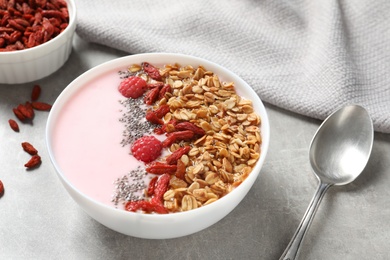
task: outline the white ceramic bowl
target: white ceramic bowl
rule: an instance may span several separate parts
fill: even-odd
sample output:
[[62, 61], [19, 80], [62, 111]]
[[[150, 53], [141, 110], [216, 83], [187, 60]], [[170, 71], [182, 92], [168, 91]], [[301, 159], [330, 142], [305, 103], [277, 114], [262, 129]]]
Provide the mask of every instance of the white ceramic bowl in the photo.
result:
[[35, 47], [23, 50], [8, 52], [0, 52], [0, 84], [13, 84], [26, 83], [41, 79], [55, 72], [67, 61], [72, 49], [72, 41], [76, 26], [76, 8], [74, 0], [66, 0], [68, 5], [69, 19], [69, 23], [66, 29], [56, 37], [45, 43]]
[[[51, 160], [62, 183], [71, 196], [87, 214], [105, 226], [118, 232], [135, 237], [154, 239], [162, 239], [173, 238], [188, 235], [202, 230], [219, 221], [235, 208], [245, 196], [253, 185], [259, 174], [264, 162], [268, 149], [270, 137], [270, 129], [267, 113], [262, 102], [250, 86], [239, 77], [230, 71], [212, 62], [202, 59], [185, 55], [161, 53], [152, 53], [128, 56], [104, 63], [84, 73], [67, 86], [57, 99], [54, 104], [49, 115], [46, 131], [46, 140]], [[81, 87], [92, 79], [108, 71], [117, 70], [135, 63], [140, 63], [146, 61], [153, 64], [179, 63], [181, 65], [190, 65], [194, 67], [201, 65], [212, 71], [227, 82], [234, 81], [238, 94], [253, 101], [254, 109], [262, 117], [261, 132], [262, 137], [261, 156], [254, 168], [245, 181], [230, 193], [213, 203], [190, 211], [167, 214], [146, 214], [129, 212], [109, 206], [93, 199], [79, 190], [72, 184], [58, 165], [56, 155], [53, 151], [53, 130], [64, 105], [74, 94]]]

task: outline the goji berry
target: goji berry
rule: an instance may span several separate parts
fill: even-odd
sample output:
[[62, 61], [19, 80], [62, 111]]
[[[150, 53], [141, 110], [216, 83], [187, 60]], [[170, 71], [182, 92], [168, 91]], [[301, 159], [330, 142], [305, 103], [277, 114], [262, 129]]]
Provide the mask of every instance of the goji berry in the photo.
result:
[[[69, 15], [66, 1], [60, 0], [44, 1], [15, 1], [0, 1], [0, 29], [0, 51], [14, 51], [34, 47], [50, 40], [55, 37], [67, 27], [69, 20]], [[61, 23], [53, 23], [53, 19], [58, 19]]]
[[149, 184], [147, 191], [147, 196], [151, 197], [154, 193], [155, 186], [158, 178], [158, 176], [153, 177], [150, 181]]
[[34, 115], [34, 112], [32, 111], [24, 105], [23, 104], [19, 104], [16, 109], [21, 112], [23, 116], [27, 119], [32, 119]]
[[39, 97], [41, 93], [41, 89], [40, 85], [34, 85], [31, 93], [31, 100], [34, 101], [38, 100]]
[[156, 128], [155, 131], [156, 134], [160, 134], [167, 133], [171, 132], [175, 130], [174, 126], [177, 124], [177, 120], [175, 119], [171, 119], [170, 121], [159, 128]]
[[156, 162], [150, 165], [146, 168], [146, 172], [159, 175], [166, 174], [172, 174], [176, 172], [177, 168], [177, 166], [175, 165], [169, 165], [164, 163], [158, 162]]
[[155, 113], [158, 118], [161, 118], [165, 116], [170, 110], [170, 109], [169, 105], [163, 104], [165, 105], [160, 105], [160, 107], [159, 108], [155, 110]]
[[186, 141], [190, 140], [194, 137], [194, 133], [193, 132], [189, 130], [185, 130], [185, 131], [172, 132], [167, 134], [167, 138], [162, 142], [162, 146], [164, 147], [168, 147], [174, 143], [178, 142], [179, 141]]
[[152, 89], [157, 88], [161, 89], [164, 85], [164, 83], [162, 82], [157, 82], [153, 83], [148, 83], [147, 85], [147, 89]]
[[176, 125], [175, 124], [175, 129], [178, 130], [189, 130], [193, 132], [196, 135], [202, 136], [205, 135], [205, 131], [201, 128], [190, 122], [181, 122]]
[[29, 143], [27, 142], [22, 142], [21, 144], [24, 151], [30, 154], [31, 155], [36, 155], [38, 152], [36, 148], [35, 150], [35, 147]]
[[30, 159], [24, 166], [29, 169], [34, 168], [40, 165], [41, 163], [41, 158], [40, 156], [36, 154], [37, 155], [33, 155]]
[[155, 111], [148, 111], [145, 116], [146, 120], [154, 124], [164, 125], [162, 124], [164, 124], [163, 120], [158, 117]]
[[167, 190], [169, 185], [170, 179], [170, 175], [168, 174], [164, 174], [160, 176], [159, 176], [155, 185], [153, 197], [152, 196], [151, 202], [157, 204], [163, 204], [163, 196], [164, 194]]
[[177, 162], [183, 155], [188, 153], [190, 151], [191, 147], [189, 146], [184, 146], [179, 148], [166, 158], [166, 162], [171, 165], [176, 164], [177, 164]]
[[29, 112], [32, 118], [33, 116], [34, 118], [35, 113], [31, 103], [28, 101], [24, 104], [25, 107]]
[[42, 102], [35, 101], [31, 103], [33, 108], [37, 110], [44, 111], [49, 111], [51, 109], [52, 105]]
[[155, 67], [149, 63], [148, 62], [144, 62], [142, 63], [143, 69], [152, 79], [159, 80], [161, 80], [161, 76], [159, 70]]
[[0, 198], [4, 193], [4, 185], [2, 181], [0, 179]]
[[8, 121], [10, 126], [15, 132], [19, 132], [19, 127], [16, 121], [12, 119], [9, 119]]
[[159, 100], [160, 100], [165, 97], [166, 94], [168, 93], [172, 93], [172, 89], [170, 85], [169, 84], [165, 84], [161, 89], [159, 93]]
[[16, 117], [21, 121], [27, 120], [26, 119], [26, 118], [17, 108], [13, 108], [13, 111]]
[[130, 201], [125, 204], [125, 210], [133, 212], [140, 210], [144, 211], [146, 213], [150, 213], [155, 212], [161, 214], [166, 214], [169, 212], [168, 211], [163, 205], [155, 203], [151, 203], [150, 201], [141, 200], [139, 201]]

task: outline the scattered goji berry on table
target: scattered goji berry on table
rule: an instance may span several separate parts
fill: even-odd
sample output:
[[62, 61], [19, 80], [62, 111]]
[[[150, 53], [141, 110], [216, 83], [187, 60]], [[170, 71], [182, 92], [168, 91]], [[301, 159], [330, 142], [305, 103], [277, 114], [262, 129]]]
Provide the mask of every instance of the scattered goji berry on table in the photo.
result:
[[19, 132], [19, 126], [15, 120], [11, 119], [8, 120], [8, 121], [11, 128], [12, 129], [16, 132]]
[[31, 101], [35, 101], [38, 100], [39, 97], [41, 93], [41, 89], [40, 85], [34, 85], [31, 93]]
[[34, 112], [29, 102], [25, 103], [27, 104], [19, 104], [16, 109], [19, 110], [22, 115], [27, 119], [33, 119], [34, 115]]
[[26, 118], [17, 108], [13, 108], [13, 111], [16, 117], [21, 121], [27, 120], [26, 119]]
[[29, 169], [34, 168], [40, 165], [41, 163], [41, 158], [40, 156], [36, 154], [37, 155], [33, 155], [30, 159], [24, 166]]
[[2, 181], [0, 179], [0, 198], [4, 193], [4, 185]]
[[31, 103], [33, 108], [36, 110], [45, 111], [49, 111], [51, 108], [53, 106], [47, 103], [35, 101]]
[[21, 144], [24, 151], [30, 154], [30, 155], [34, 155], [38, 154], [38, 152], [36, 148], [28, 142], [22, 142]]

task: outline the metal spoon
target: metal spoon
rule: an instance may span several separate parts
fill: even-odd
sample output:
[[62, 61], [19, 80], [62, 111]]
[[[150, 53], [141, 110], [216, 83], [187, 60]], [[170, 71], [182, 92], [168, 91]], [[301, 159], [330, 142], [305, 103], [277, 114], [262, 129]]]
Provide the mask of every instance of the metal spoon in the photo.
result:
[[307, 232], [319, 205], [324, 195], [329, 188], [334, 185], [344, 185], [354, 181], [364, 169], [367, 163], [371, 153], [373, 143], [374, 133], [372, 121], [368, 113], [363, 107], [356, 105], [349, 105], [338, 110], [325, 119], [317, 131], [312, 140], [309, 153], [310, 161], [314, 173], [319, 181], [319, 185], [315, 194], [300, 224], [293, 237], [280, 259], [281, 260], [289, 260], [296, 259], [305, 235]]

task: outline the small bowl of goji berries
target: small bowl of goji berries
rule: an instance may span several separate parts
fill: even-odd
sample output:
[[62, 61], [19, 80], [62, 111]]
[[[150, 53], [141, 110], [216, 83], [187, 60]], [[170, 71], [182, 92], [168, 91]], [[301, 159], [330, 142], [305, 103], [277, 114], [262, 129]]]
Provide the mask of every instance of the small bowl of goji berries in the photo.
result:
[[74, 0], [56, 0], [34, 1], [20, 0], [22, 1], [4, 1], [0, 2], [0, 84], [17, 84], [31, 82], [45, 77], [57, 71], [68, 59], [72, 49], [72, 41], [76, 26], [76, 9]]
[[264, 105], [254, 90], [237, 75], [221, 66], [207, 60], [187, 55], [164, 53], [149, 53], [129, 56], [109, 61], [84, 73], [67, 86], [54, 103], [47, 122], [46, 141], [51, 160], [58, 176], [67, 191], [86, 213], [102, 224], [116, 231], [130, 236], [152, 239], [163, 239], [179, 237], [192, 234], [213, 225], [231, 212], [249, 192], [259, 175], [268, 150], [270, 135], [269, 121]]

